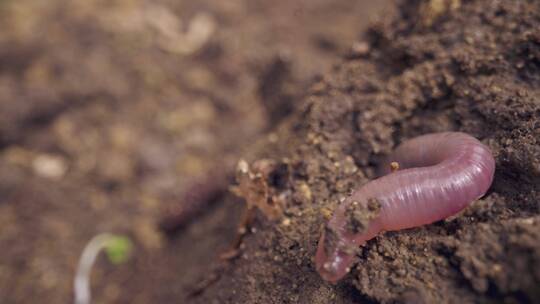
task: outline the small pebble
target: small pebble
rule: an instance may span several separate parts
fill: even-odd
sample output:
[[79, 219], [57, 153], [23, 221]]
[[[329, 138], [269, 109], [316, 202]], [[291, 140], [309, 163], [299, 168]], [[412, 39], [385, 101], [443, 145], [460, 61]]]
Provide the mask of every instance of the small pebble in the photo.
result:
[[356, 57], [360, 57], [368, 55], [370, 51], [370, 47], [368, 43], [363, 41], [359, 41], [354, 43], [351, 48], [351, 56]]
[[53, 155], [45, 154], [41, 154], [36, 157], [33, 161], [32, 166], [35, 173], [40, 176], [45, 178], [56, 179], [61, 179], [65, 174], [68, 168], [66, 162], [62, 157]]

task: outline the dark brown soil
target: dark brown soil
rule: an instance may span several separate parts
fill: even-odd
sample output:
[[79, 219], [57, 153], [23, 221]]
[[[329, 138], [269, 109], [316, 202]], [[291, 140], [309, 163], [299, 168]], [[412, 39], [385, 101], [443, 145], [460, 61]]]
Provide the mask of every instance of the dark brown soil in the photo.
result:
[[[103, 231], [127, 234], [136, 244], [132, 259], [116, 267], [101, 258], [94, 269], [92, 289], [95, 303], [482, 303], [487, 302], [540, 303], [540, 24], [540, 3], [536, 1], [401, 0], [396, 3], [340, 0], [288, 1], [155, 1], [127, 0], [105, 1], [30, 1], [0, 0], [0, 248], [0, 303], [67, 303], [72, 301], [72, 282], [78, 257], [89, 238]], [[343, 196], [375, 176], [376, 163], [402, 141], [426, 132], [457, 130], [472, 134], [492, 148], [498, 164], [492, 189], [458, 216], [424, 227], [380, 235], [360, 250], [360, 264], [337, 286], [323, 282], [314, 269], [313, 257], [323, 224]], [[234, 243], [244, 204], [223, 188], [240, 158], [246, 158], [254, 171], [258, 164], [271, 164], [238, 194], [255, 191], [259, 201], [248, 204], [260, 210], [233, 258], [222, 262], [217, 258]], [[177, 209], [194, 188], [209, 194], [191, 196], [213, 200], [172, 233], [160, 231], [162, 215]], [[180, 29], [202, 13], [210, 14], [203, 26], [216, 28], [195, 50], [185, 52]], [[380, 19], [366, 31], [369, 15]]]
[[[540, 303], [540, 31], [540, 3], [536, 1], [487, 1], [400, 1], [397, 6], [366, 33], [363, 43], [358, 45], [357, 52], [312, 86], [300, 109], [278, 128], [277, 141], [255, 147], [252, 152], [259, 158], [268, 158], [287, 166], [267, 181], [276, 197], [284, 198], [285, 209], [280, 219], [271, 222], [261, 212], [255, 225], [256, 231], [245, 238], [242, 255], [220, 274], [222, 278], [196, 298], [197, 303], [453, 303]], [[458, 216], [423, 227], [384, 234], [369, 242], [360, 252], [360, 262], [348, 277], [335, 286], [322, 282], [314, 269], [313, 257], [323, 223], [331, 211], [350, 190], [374, 177], [377, 162], [403, 140], [425, 133], [450, 130], [464, 131], [480, 139], [492, 149], [498, 163], [492, 189]]]

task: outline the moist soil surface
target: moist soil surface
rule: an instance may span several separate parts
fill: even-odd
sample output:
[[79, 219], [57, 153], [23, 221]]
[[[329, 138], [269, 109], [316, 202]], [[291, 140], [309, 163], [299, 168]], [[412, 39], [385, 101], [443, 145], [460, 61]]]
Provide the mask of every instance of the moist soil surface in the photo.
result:
[[[129, 235], [135, 246], [130, 260], [120, 265], [113, 265], [100, 257], [92, 273], [92, 293], [96, 303], [538, 303], [540, 299], [540, 59], [540, 3], [536, 1], [471, 1], [447, 0], [382, 2], [352, 1], [178, 1], [51, 1], [45, 2], [0, 0], [0, 273], [0, 303], [65, 303], [73, 300], [72, 283], [78, 258], [87, 242], [102, 231]], [[313, 258], [322, 227], [333, 210], [350, 191], [376, 177], [377, 164], [402, 141], [428, 132], [463, 131], [476, 137], [492, 149], [497, 164], [494, 183], [486, 195], [455, 216], [423, 227], [382, 234], [359, 249], [357, 264], [343, 280], [334, 285], [322, 281], [315, 270]], [[238, 232], [246, 207], [255, 217]], [[164, 226], [162, 222], [184, 208], [189, 216], [176, 216]]]

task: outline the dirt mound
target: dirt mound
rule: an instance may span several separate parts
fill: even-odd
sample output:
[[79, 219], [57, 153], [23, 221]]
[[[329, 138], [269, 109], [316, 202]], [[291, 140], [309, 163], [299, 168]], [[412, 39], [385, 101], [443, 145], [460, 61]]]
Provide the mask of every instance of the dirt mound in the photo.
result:
[[[540, 3], [533, 1], [401, 1], [393, 11], [371, 29], [349, 58], [312, 86], [303, 106], [276, 131], [278, 140], [253, 149], [258, 158], [270, 158], [282, 166], [266, 183], [284, 203], [282, 217], [276, 221], [270, 221], [260, 214], [252, 233], [245, 238], [242, 254], [220, 273], [222, 278], [193, 300], [202, 303], [214, 302], [249, 303], [323, 303], [408, 302], [412, 303], [537, 302], [540, 296], [540, 86]], [[485, 197], [475, 202], [458, 216], [423, 227], [384, 234], [371, 241], [361, 250], [359, 263], [348, 277], [335, 286], [322, 282], [314, 269], [313, 257], [322, 226], [331, 211], [349, 191], [374, 177], [377, 162], [403, 140], [425, 133], [450, 130], [466, 132], [478, 138], [491, 148], [496, 158], [496, 172], [493, 186]]]

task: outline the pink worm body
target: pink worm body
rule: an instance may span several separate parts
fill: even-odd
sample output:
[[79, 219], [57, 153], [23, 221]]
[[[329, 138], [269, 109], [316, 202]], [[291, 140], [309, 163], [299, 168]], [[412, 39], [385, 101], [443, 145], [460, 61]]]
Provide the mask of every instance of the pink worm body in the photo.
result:
[[[490, 149], [474, 138], [466, 134], [457, 132], [444, 132], [425, 135], [406, 141], [397, 148], [389, 159], [398, 162], [400, 170], [374, 180], [359, 188], [336, 209], [320, 239], [315, 259], [317, 270], [323, 279], [335, 283], [347, 274], [357, 255], [350, 248], [356, 248], [383, 231], [399, 230], [428, 224], [445, 218], [455, 214], [486, 193], [492, 182], [495, 168], [495, 162]], [[347, 207], [354, 202], [364, 204], [370, 199], [376, 199], [380, 205], [380, 212], [374, 219], [370, 220], [367, 229], [356, 234], [347, 227]], [[332, 231], [334, 241], [329, 241], [328, 231]]]

